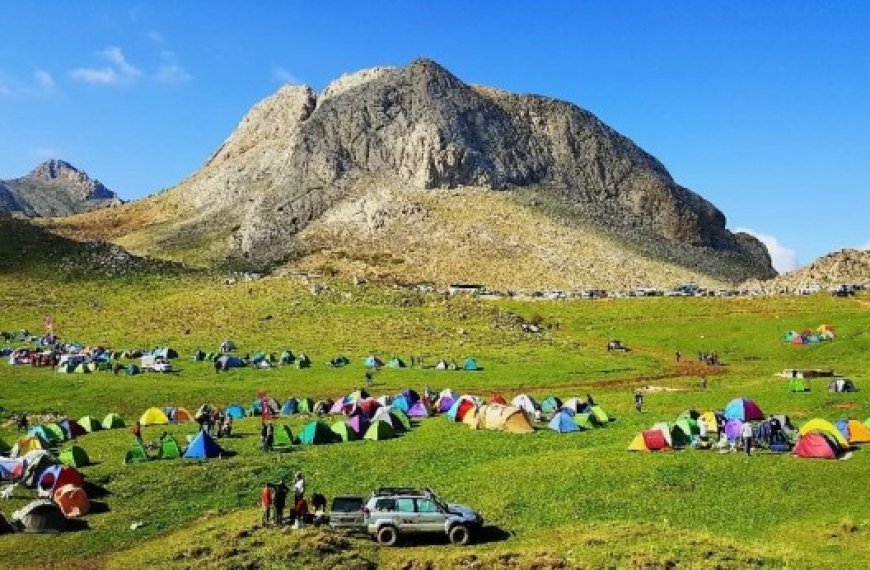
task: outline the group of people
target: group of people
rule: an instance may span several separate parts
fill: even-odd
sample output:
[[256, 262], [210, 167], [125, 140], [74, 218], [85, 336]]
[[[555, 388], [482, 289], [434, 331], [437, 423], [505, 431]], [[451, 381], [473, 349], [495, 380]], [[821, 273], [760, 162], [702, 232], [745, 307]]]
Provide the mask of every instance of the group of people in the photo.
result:
[[[289, 512], [289, 519], [294, 528], [300, 528], [307, 524], [319, 524], [325, 520], [326, 499], [321, 493], [313, 493], [311, 506], [305, 498], [305, 480], [302, 472], [297, 472], [294, 477], [292, 506]], [[278, 483], [265, 482], [261, 490], [260, 499], [263, 526], [269, 526], [272, 522], [277, 526], [283, 526], [287, 521], [285, 514], [290, 489], [282, 478]], [[313, 507], [314, 513], [310, 513]]]
[[201, 429], [210, 435], [218, 438], [229, 437], [232, 435], [233, 425], [233, 419], [231, 415], [225, 414], [218, 408], [210, 406], [204, 406], [198, 413], [195, 419]]

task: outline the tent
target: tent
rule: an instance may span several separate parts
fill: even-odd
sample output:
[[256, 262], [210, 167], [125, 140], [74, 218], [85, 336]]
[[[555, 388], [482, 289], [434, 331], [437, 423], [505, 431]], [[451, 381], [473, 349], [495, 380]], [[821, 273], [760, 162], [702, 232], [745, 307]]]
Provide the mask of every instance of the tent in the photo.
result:
[[54, 456], [44, 450], [33, 450], [20, 457], [24, 463], [24, 471], [22, 481], [25, 486], [32, 487], [36, 486], [38, 480], [44, 470], [58, 463]]
[[110, 413], [103, 419], [102, 424], [102, 428], [107, 430], [112, 429], [116, 429], [125, 427], [125, 423], [120, 416], [114, 413]]
[[684, 417], [679, 419], [674, 423], [673, 427], [680, 430], [690, 440], [699, 434], [699, 428], [696, 420]]
[[82, 487], [70, 484], [66, 484], [56, 489], [53, 494], [53, 499], [66, 518], [77, 518], [86, 515], [90, 510], [90, 502], [86, 493]]
[[346, 442], [358, 439], [361, 436], [344, 421], [338, 421], [331, 426], [331, 429], [341, 441]]
[[426, 406], [422, 401], [418, 401], [410, 407], [407, 415], [411, 418], [415, 419], [419, 419], [424, 418], [429, 416], [429, 412]]
[[667, 441], [663, 433], [656, 428], [651, 430], [644, 430], [633, 439], [628, 448], [631, 451], [664, 451], [669, 449]]
[[297, 411], [300, 413], [310, 413], [313, 412], [314, 402], [311, 398], [303, 397], [298, 400], [298, 404]]
[[731, 419], [726, 421], [725, 426], [725, 434], [728, 439], [733, 441], [739, 439], [741, 433], [743, 422], [737, 419]]
[[139, 421], [142, 426], [153, 425], [159, 425], [168, 424], [169, 420], [165, 413], [158, 408], [155, 407], [151, 407], [143, 413], [139, 420]]
[[538, 404], [529, 396], [525, 394], [522, 394], [517, 396], [512, 400], [511, 404], [515, 407], [520, 409], [524, 411], [528, 414], [534, 414], [539, 408]]
[[834, 439], [821, 432], [811, 432], [801, 436], [798, 440], [794, 450], [796, 456], [804, 458], [831, 459], [836, 459], [841, 452], [841, 450]]
[[808, 343], [810, 341], [805, 337], [800, 335], [796, 335], [798, 336], [795, 336], [791, 339], [790, 344], [795, 345], [803, 345]]
[[333, 358], [328, 362], [331, 367], [340, 368], [346, 366], [350, 363], [350, 359], [344, 355], [340, 355]]
[[456, 400], [447, 412], [447, 417], [453, 421], [460, 422], [468, 411], [474, 407], [474, 402], [469, 396], [463, 396]]
[[394, 438], [395, 436], [395, 432], [392, 426], [386, 421], [379, 420], [372, 423], [367, 430], [363, 438], [363, 439], [376, 441]]
[[281, 413], [285, 415], [291, 415], [297, 412], [298, 404], [297, 399], [290, 397], [292, 398], [288, 398], [284, 405], [281, 408]]
[[311, 366], [311, 359], [304, 353], [300, 353], [298, 357], [295, 360], [295, 365], [297, 369], [310, 368]]
[[364, 367], [369, 368], [378, 368], [384, 365], [383, 361], [378, 357], [374, 355], [370, 355], [364, 359]]
[[764, 419], [765, 417], [758, 405], [752, 400], [744, 398], [738, 398], [731, 401], [726, 407], [724, 411], [724, 415], [726, 419], [735, 419], [743, 421], [759, 421]]
[[515, 406], [504, 406], [496, 404], [491, 404], [480, 406], [477, 411], [478, 427], [484, 429], [505, 431], [511, 433], [533, 433], [534, 429], [526, 413], [521, 409]]
[[818, 432], [822, 433], [836, 441], [837, 445], [845, 449], [849, 447], [849, 443], [840, 431], [835, 426], [823, 419], [816, 418], [811, 420], [802, 426], [799, 431], [799, 435], [802, 436], [812, 432]]
[[25, 465], [24, 460], [19, 458], [10, 458], [0, 457], [0, 481], [11, 481], [23, 478]]
[[65, 419], [59, 424], [64, 431], [67, 439], [73, 439], [85, 435], [87, 432], [79, 423], [72, 419]]
[[406, 366], [405, 362], [397, 356], [393, 356], [388, 362], [386, 366], [389, 368], [397, 369], [400, 368], [405, 368]]
[[161, 438], [160, 445], [157, 456], [158, 459], [165, 459], [169, 460], [181, 458], [181, 449], [176, 439], [170, 435], [167, 434]]
[[562, 401], [557, 397], [553, 396], [549, 396], [541, 402], [540, 408], [543, 413], [552, 413], [556, 411], [562, 407]]
[[223, 451], [210, 435], [204, 430], [200, 430], [191, 442], [183, 455], [184, 458], [191, 459], [204, 459], [220, 457]]
[[245, 417], [245, 412], [244, 408], [240, 405], [235, 403], [229, 405], [223, 412], [234, 419], [240, 419]]
[[829, 332], [833, 333], [835, 332], [835, 328], [831, 325], [827, 323], [821, 325], [815, 330], [818, 332]]
[[472, 429], [480, 429], [478, 416], [479, 408], [477, 405], [468, 410], [463, 418], [462, 423], [466, 424]]
[[356, 439], [360, 439], [364, 436], [370, 425], [369, 419], [362, 415], [356, 415], [346, 420], [346, 423], [350, 429], [354, 431], [356, 435]]
[[410, 407], [410, 403], [404, 395], [400, 395], [395, 398], [391, 404], [391, 408], [399, 410], [403, 412], [409, 411]]
[[132, 443], [126, 454], [124, 462], [127, 463], [134, 463], [148, 461], [150, 458], [145, 449], [139, 441], [134, 438]]
[[578, 428], [586, 430], [590, 430], [596, 428], [597, 422], [594, 418], [591, 413], [587, 412], [581, 412], [573, 415], [574, 421]]
[[714, 434], [718, 432], [718, 419], [714, 411], [708, 411], [700, 415], [699, 420], [703, 420], [706, 425], [708, 433]]
[[43, 426], [45, 430], [49, 433], [51, 438], [53, 442], [61, 442], [68, 438], [67, 437], [66, 433], [60, 425], [55, 423], [50, 423]]
[[370, 394], [366, 390], [362, 389], [357, 389], [349, 394], [348, 397], [351, 400], [355, 402], [359, 402], [370, 397]]
[[60, 462], [66, 465], [74, 467], [82, 467], [90, 464], [89, 456], [83, 448], [77, 445], [73, 445], [63, 450], [60, 454], [59, 457]]
[[274, 433], [273, 446], [277, 448], [287, 448], [292, 446], [293, 442], [293, 434], [289, 427], [285, 425], [276, 425], [274, 429]]
[[32, 451], [47, 449], [47, 443], [39, 437], [34, 435], [19, 438], [13, 448], [10, 454], [13, 457], [21, 457]]
[[313, 445], [328, 444], [334, 442], [336, 436], [328, 425], [320, 421], [312, 421], [305, 425], [299, 435], [300, 443], [304, 445]]
[[204, 361], [206, 357], [206, 353], [200, 349], [197, 349], [194, 353], [192, 359], [196, 362], [200, 362]]
[[131, 363], [125, 369], [125, 374], [128, 375], [132, 376], [133, 375], [137, 375], [141, 373], [141, 370], [139, 366]]
[[151, 354], [153, 356], [165, 359], [174, 359], [179, 357], [178, 352], [174, 349], [167, 347], [159, 348], [154, 350]]
[[381, 407], [372, 419], [372, 423], [385, 422], [389, 424], [395, 432], [402, 432], [410, 430], [410, 423], [407, 417], [400, 410], [393, 410], [383, 407]]
[[233, 340], [229, 339], [225, 339], [219, 346], [219, 352], [231, 352], [237, 348], [236, 344]]
[[837, 422], [837, 427], [849, 444], [857, 444], [870, 443], [870, 428], [863, 424], [859, 420], [851, 419], [842, 419]]
[[692, 444], [692, 434], [685, 431], [688, 427], [684, 424], [680, 426], [679, 422], [685, 420], [678, 420], [678, 422], [670, 425], [670, 434], [669, 443], [671, 447], [676, 448], [686, 447]]
[[570, 412], [562, 411], [555, 414], [548, 425], [549, 429], [562, 433], [580, 431], [580, 429], [574, 421], [574, 419]]
[[572, 397], [563, 403], [562, 408], [576, 414], [586, 411], [588, 407], [588, 403], [584, 400], [581, 400], [575, 397]]
[[51, 497], [55, 489], [59, 488], [64, 485], [71, 484], [80, 487], [84, 487], [85, 483], [83, 477], [79, 471], [72, 467], [64, 465], [56, 465], [45, 468], [39, 476], [37, 483], [37, 489], [41, 496], [46, 496]]
[[803, 379], [797, 378], [791, 378], [788, 383], [788, 388], [790, 392], [797, 393], [809, 392], [810, 389]]
[[44, 447], [46, 447], [52, 443], [57, 443], [59, 440], [56, 434], [48, 429], [46, 425], [37, 425], [29, 429], [27, 433], [30, 436], [39, 438]]
[[494, 404], [507, 405], [507, 401], [501, 393], [495, 393], [491, 396], [489, 404], [490, 403]]
[[467, 357], [462, 368], [466, 371], [478, 371], [483, 370], [478, 364], [475, 358], [471, 357]]
[[852, 392], [856, 392], [857, 390], [854, 384], [850, 379], [844, 378], [838, 378], [833, 380], [829, 383], [828, 390], [830, 392], [845, 393]]
[[368, 417], [373, 417], [380, 405], [374, 398], [369, 397], [369, 398], [364, 399], [358, 403], [358, 409], [364, 414]]
[[441, 359], [435, 364], [434, 368], [437, 370], [447, 370], [450, 366], [446, 360]]
[[77, 422], [81, 427], [88, 432], [92, 432], [102, 430], [102, 423], [92, 416], [84, 416]]
[[66, 529], [66, 519], [62, 511], [53, 501], [46, 499], [39, 499], [30, 503], [12, 514], [12, 520], [17, 522], [24, 528], [24, 532], [40, 533], [51, 532], [59, 532]]
[[328, 414], [333, 404], [332, 400], [327, 399], [323, 400], [320, 400], [315, 403], [312, 409], [313, 413], [319, 415], [323, 415]]
[[178, 423], [191, 421], [195, 420], [193, 416], [186, 408], [182, 407], [175, 407], [171, 419], [173, 422]]
[[589, 406], [589, 412], [596, 422], [602, 425], [607, 424], [611, 419], [605, 411], [601, 407], [597, 405]]
[[[411, 423], [410, 419], [407, 414], [400, 410], [390, 410], [390, 414], [398, 422], [400, 427], [397, 431], [409, 431], [411, 428]], [[396, 425], [394, 424], [394, 429], [396, 429]]]

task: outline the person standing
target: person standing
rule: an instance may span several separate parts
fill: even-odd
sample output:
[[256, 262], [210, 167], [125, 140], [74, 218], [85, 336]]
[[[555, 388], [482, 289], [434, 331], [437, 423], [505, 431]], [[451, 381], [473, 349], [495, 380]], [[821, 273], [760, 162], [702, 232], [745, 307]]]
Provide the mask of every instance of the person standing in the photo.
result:
[[634, 396], [635, 408], [638, 413], [642, 413], [642, 411], [644, 400], [644, 396], [642, 390], [638, 389], [635, 392]]
[[700, 379], [700, 386], [702, 390], [706, 390], [707, 388], [707, 380], [706, 375], [702, 375]]
[[747, 456], [751, 455], [752, 442], [753, 438], [753, 428], [751, 423], [748, 421], [742, 425], [741, 430], [741, 436], [743, 440], [744, 449], [745, 449]]
[[271, 422], [266, 424], [265, 447], [265, 451], [272, 451], [273, 447], [274, 439], [274, 426]]
[[18, 418], [17, 427], [17, 432], [27, 432], [29, 428], [29, 423], [28, 418], [26, 413], [22, 412]]
[[283, 526], [284, 515], [284, 511], [289, 490], [282, 478], [274, 489], [274, 505], [275, 521], [278, 526]]
[[675, 357], [676, 363], [680, 363], [682, 356], [681, 352], [680, 351], [676, 351], [675, 353]]
[[294, 479], [294, 504], [299, 501], [300, 498], [304, 496], [305, 488], [305, 481], [302, 472], [296, 472]]
[[136, 421], [131, 429], [131, 431], [136, 439], [140, 445], [143, 444], [143, 441], [141, 433], [141, 423], [138, 421]]
[[268, 483], [264, 483], [260, 495], [262, 511], [262, 522], [264, 527], [268, 527], [271, 518], [272, 502], [272, 486]]
[[699, 432], [699, 438], [702, 444], [706, 445], [708, 441], [708, 426], [706, 421], [702, 415], [697, 421]]

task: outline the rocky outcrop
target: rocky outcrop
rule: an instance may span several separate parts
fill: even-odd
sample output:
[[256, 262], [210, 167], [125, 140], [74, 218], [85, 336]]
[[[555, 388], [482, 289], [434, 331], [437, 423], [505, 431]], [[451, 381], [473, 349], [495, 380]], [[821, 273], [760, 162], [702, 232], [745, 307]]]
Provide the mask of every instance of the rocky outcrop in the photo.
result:
[[796, 270], [783, 274], [774, 279], [762, 282], [751, 280], [742, 286], [748, 289], [760, 289], [768, 291], [792, 291], [802, 288], [814, 286], [825, 287], [834, 287], [842, 285], [863, 285], [870, 286], [870, 250], [844, 249], [824, 255], [809, 264]]
[[16, 214], [31, 217], [50, 217], [65, 216], [122, 203], [115, 193], [110, 190], [97, 180], [92, 179], [84, 172], [62, 160], [51, 160], [41, 164], [24, 177], [6, 181], [0, 181], [0, 213]]

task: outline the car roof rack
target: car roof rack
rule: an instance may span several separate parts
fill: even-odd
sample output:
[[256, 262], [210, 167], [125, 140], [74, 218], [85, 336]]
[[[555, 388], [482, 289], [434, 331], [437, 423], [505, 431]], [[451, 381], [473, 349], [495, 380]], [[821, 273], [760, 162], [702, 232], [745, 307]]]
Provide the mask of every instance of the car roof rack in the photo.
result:
[[424, 495], [425, 491], [417, 488], [405, 487], [382, 487], [374, 490], [372, 494], [374, 496], [384, 496], [400, 494], [415, 495]]

